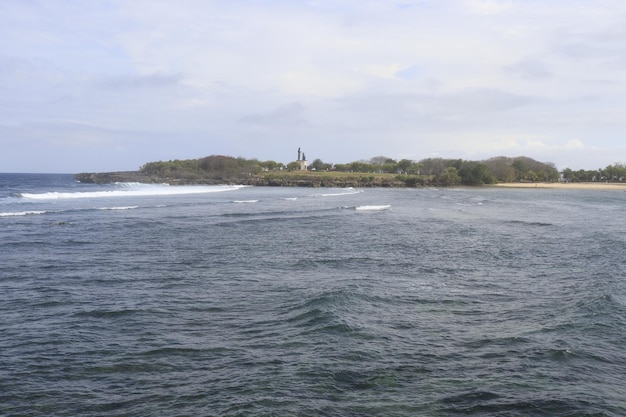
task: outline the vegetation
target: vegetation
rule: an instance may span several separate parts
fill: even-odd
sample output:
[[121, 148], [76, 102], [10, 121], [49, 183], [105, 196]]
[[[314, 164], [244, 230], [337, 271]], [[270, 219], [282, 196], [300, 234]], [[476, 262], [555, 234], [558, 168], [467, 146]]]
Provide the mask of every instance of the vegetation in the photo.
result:
[[562, 171], [563, 179], [569, 182], [593, 182], [597, 181], [604, 182], [624, 182], [626, 179], [626, 165], [619, 163], [615, 163], [614, 165], [610, 165], [603, 169], [601, 168], [597, 170], [582, 170], [574, 171], [568, 167]]
[[242, 158], [236, 158], [218, 155], [213, 155], [204, 158], [192, 160], [175, 160], [167, 162], [151, 162], [144, 165], [139, 169], [142, 174], [164, 178], [175, 178], [191, 180], [206, 178], [225, 179], [240, 177], [242, 175], [249, 175], [258, 173], [266, 166], [273, 166], [269, 161], [262, 165], [256, 160], [249, 160]]
[[501, 156], [482, 161], [476, 161], [457, 159], [429, 158], [418, 161], [403, 159], [398, 161], [380, 155], [367, 161], [357, 161], [345, 164], [332, 164], [316, 159], [309, 165], [309, 171], [300, 171], [299, 163], [293, 162], [286, 165], [275, 161], [262, 161], [218, 155], [212, 155], [200, 159], [160, 161], [146, 163], [135, 173], [77, 174], [77, 178], [86, 182], [106, 182], [129, 176], [144, 182], [167, 182], [176, 184], [207, 183], [235, 183], [257, 185], [323, 186], [378, 186], [389, 187], [404, 186], [408, 187], [494, 184], [500, 182], [549, 182], [562, 180], [571, 182], [586, 181], [623, 182], [626, 177], [626, 166], [620, 163], [592, 171], [564, 169], [560, 174], [553, 163], [540, 162], [527, 157], [512, 158]]

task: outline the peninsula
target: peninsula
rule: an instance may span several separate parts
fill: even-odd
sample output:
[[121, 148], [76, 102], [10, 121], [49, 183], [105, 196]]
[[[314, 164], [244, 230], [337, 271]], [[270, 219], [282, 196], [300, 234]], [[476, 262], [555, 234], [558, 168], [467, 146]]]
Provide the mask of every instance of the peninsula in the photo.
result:
[[286, 164], [273, 161], [263, 161], [219, 155], [213, 155], [197, 159], [161, 161], [145, 163], [138, 171], [79, 173], [74, 178], [83, 183], [96, 183], [101, 184], [118, 182], [167, 183], [171, 185], [216, 184], [232, 184], [262, 186], [336, 187], [403, 187], [514, 184], [518, 185], [572, 183], [623, 184], [626, 176], [626, 167], [619, 163], [594, 171], [564, 169], [560, 173], [552, 163], [539, 162], [529, 157], [497, 157], [482, 161], [471, 161], [459, 159], [429, 158], [418, 161], [404, 160], [397, 161], [386, 157], [375, 157], [368, 161], [358, 161], [347, 164], [329, 164], [317, 159], [309, 163], [299, 148], [297, 160]]

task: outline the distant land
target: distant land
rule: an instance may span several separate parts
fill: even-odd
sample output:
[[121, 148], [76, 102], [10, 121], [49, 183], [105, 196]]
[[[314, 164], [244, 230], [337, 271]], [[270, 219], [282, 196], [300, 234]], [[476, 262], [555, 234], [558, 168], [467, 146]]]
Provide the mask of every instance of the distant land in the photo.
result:
[[118, 182], [167, 183], [173, 185], [214, 184], [232, 184], [264, 186], [339, 187], [409, 187], [434, 186], [512, 184], [561, 183], [624, 183], [626, 176], [626, 166], [620, 162], [597, 170], [574, 170], [567, 168], [559, 172], [553, 163], [539, 161], [523, 156], [511, 158], [502, 156], [480, 161], [456, 159], [432, 158], [415, 161], [405, 159], [398, 161], [383, 156], [375, 157], [367, 161], [358, 161], [346, 164], [328, 164], [317, 158], [309, 164], [298, 151], [298, 160], [285, 164], [274, 161], [263, 161], [219, 155], [214, 155], [196, 159], [162, 161], [146, 163], [136, 171], [88, 173], [74, 174], [79, 182], [101, 184]]

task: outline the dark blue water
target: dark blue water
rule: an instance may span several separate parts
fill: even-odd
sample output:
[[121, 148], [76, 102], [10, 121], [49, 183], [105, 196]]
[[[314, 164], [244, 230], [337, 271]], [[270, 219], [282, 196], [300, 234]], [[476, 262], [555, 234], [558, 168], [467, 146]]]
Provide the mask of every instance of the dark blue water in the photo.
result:
[[70, 175], [1, 175], [0, 187], [0, 415], [7, 416], [503, 416], [626, 416], [626, 266], [625, 191], [467, 189], [330, 189], [148, 186], [136, 184], [92, 185], [75, 183]]

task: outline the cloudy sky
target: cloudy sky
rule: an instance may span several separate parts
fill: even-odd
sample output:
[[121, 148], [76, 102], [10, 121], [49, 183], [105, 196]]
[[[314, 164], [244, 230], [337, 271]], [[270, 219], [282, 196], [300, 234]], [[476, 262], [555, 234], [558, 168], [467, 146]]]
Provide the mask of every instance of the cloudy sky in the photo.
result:
[[216, 154], [290, 162], [301, 147], [310, 162], [318, 157], [325, 162], [344, 163], [383, 155], [396, 159], [450, 158], [483, 159], [495, 156], [527, 156], [562, 167], [595, 169], [626, 160], [626, 2], [614, 0], [205, 0], [0, 0], [0, 172], [61, 172], [135, 170], [148, 161], [196, 158]]

